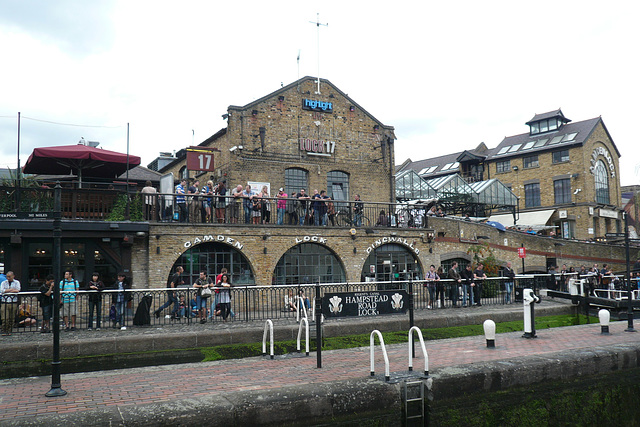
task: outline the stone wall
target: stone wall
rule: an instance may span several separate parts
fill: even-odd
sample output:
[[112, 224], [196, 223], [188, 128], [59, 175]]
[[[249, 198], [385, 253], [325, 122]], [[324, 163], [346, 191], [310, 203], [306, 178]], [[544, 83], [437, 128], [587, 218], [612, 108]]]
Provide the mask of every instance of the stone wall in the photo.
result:
[[133, 270], [135, 287], [144, 287], [147, 282], [151, 288], [161, 288], [166, 286], [172, 267], [181, 254], [190, 248], [208, 241], [221, 242], [241, 252], [249, 261], [258, 285], [271, 285], [276, 265], [285, 252], [296, 245], [304, 243], [315, 243], [326, 246], [335, 254], [342, 264], [349, 282], [360, 281], [362, 269], [370, 251], [385, 243], [397, 243], [413, 253], [422, 271], [426, 271], [431, 263], [438, 266], [446, 260], [456, 258], [470, 258], [467, 252], [472, 245], [485, 242], [489, 244], [500, 263], [512, 262], [514, 269], [520, 272], [522, 264], [516, 249], [522, 245], [526, 247], [525, 270], [546, 271], [547, 258], [555, 258], [555, 263], [560, 266], [565, 263], [569, 266], [612, 264], [613, 271], [623, 271], [625, 262], [624, 247], [597, 243], [587, 243], [536, 236], [511, 231], [501, 232], [487, 225], [446, 218], [430, 218], [429, 224], [437, 233], [436, 239], [430, 243], [425, 239], [425, 229], [409, 229], [373, 228], [369, 234], [359, 228], [353, 238], [347, 229], [320, 227], [232, 226], [173, 224], [151, 225], [148, 239], [135, 239], [133, 251]]

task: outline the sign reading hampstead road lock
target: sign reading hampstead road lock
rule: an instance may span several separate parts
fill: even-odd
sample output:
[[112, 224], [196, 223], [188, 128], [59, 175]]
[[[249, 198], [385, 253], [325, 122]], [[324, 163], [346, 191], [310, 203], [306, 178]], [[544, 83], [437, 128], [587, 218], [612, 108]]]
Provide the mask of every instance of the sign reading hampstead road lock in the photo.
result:
[[404, 290], [392, 290], [388, 291], [353, 292], [339, 293], [325, 293], [322, 299], [322, 312], [328, 318], [335, 317], [358, 316], [358, 317], [382, 315], [387, 314], [404, 314], [408, 309], [408, 293]]

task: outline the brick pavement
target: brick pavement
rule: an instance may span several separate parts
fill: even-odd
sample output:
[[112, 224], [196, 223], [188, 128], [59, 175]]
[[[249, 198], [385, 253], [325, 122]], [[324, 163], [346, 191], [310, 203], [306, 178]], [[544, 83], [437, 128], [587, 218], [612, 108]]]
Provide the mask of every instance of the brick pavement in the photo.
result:
[[[69, 393], [63, 397], [47, 398], [43, 395], [50, 389], [50, 377], [36, 377], [0, 380], [0, 422], [26, 420], [41, 414], [65, 414], [99, 410], [109, 406], [121, 407], [174, 401], [239, 391], [265, 391], [292, 385], [317, 384], [339, 380], [368, 378], [370, 374], [369, 347], [346, 350], [323, 351], [322, 369], [317, 369], [315, 352], [308, 357], [302, 355], [276, 356], [275, 360], [259, 357], [243, 359], [71, 374], [62, 375], [62, 388]], [[439, 368], [553, 353], [640, 342], [640, 333], [625, 333], [626, 322], [616, 322], [611, 325], [611, 335], [600, 335], [600, 326], [596, 324], [540, 330], [536, 339], [524, 339], [521, 332], [498, 334], [495, 349], [486, 349], [484, 337], [470, 337], [426, 342], [431, 373]], [[406, 372], [408, 365], [407, 344], [388, 346], [391, 372]], [[416, 357], [413, 363], [414, 371], [420, 374], [425, 363], [418, 344], [416, 345]], [[378, 345], [375, 354], [376, 375], [384, 373], [384, 361]]]

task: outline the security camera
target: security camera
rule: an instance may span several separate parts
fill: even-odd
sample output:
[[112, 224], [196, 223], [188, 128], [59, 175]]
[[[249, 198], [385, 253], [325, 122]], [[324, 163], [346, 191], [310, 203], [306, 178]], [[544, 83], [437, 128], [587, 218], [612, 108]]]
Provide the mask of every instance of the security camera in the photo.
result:
[[238, 146], [234, 146], [230, 148], [229, 151], [231, 152], [235, 152], [238, 148]]
[[239, 145], [238, 148], [239, 150], [243, 150], [244, 147], [241, 145]]
[[576, 195], [583, 190], [580, 188], [579, 188], [575, 190], [573, 194]]

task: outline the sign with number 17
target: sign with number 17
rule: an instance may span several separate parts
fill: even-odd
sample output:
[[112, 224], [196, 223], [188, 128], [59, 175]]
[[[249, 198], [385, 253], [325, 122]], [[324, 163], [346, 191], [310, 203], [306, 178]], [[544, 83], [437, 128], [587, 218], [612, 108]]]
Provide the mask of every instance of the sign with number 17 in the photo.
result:
[[198, 151], [187, 151], [187, 169], [194, 171], [214, 171], [214, 155], [212, 152]]

